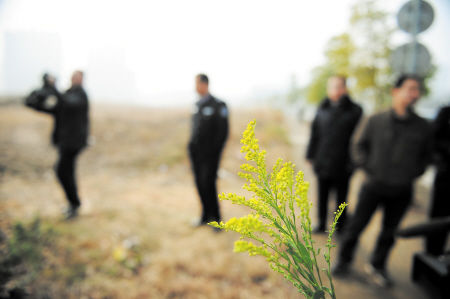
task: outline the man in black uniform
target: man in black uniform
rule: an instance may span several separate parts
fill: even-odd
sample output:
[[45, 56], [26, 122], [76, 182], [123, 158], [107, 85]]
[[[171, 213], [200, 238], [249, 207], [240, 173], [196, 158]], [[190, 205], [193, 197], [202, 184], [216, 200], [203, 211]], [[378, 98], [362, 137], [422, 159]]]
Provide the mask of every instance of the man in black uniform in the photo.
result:
[[204, 225], [211, 221], [220, 221], [221, 218], [219, 209], [218, 198], [216, 187], [216, 180], [221, 154], [228, 135], [228, 110], [226, 104], [212, 96], [209, 92], [209, 81], [207, 76], [203, 74], [196, 75], [196, 90], [201, 98], [195, 105], [195, 111], [192, 117], [192, 132], [188, 147], [191, 163], [195, 178], [196, 185], [202, 206], [202, 214], [200, 220], [196, 225]]
[[[350, 141], [356, 126], [362, 114], [362, 110], [360, 106], [354, 103], [348, 95], [346, 85], [346, 78], [341, 76], [333, 76], [328, 79], [327, 86], [327, 96], [322, 102], [319, 107], [315, 118], [312, 124], [309, 144], [307, 150], [306, 158], [314, 166], [314, 170], [318, 178], [318, 225], [314, 227], [314, 232], [325, 232], [327, 219], [327, 212], [328, 200], [330, 191], [334, 189], [336, 193], [337, 208], [341, 203], [346, 202], [349, 182], [353, 169], [350, 157]], [[344, 210], [337, 225], [338, 232], [342, 231], [346, 218], [346, 211]]]
[[[48, 113], [54, 116], [54, 127], [52, 137], [52, 143], [57, 147], [59, 155], [58, 161], [55, 167], [56, 174], [63, 188], [69, 202], [69, 206], [65, 213], [66, 218], [69, 219], [77, 216], [79, 208], [81, 204], [78, 194], [75, 176], [75, 167], [77, 158], [82, 149], [86, 146], [89, 128], [88, 107], [88, 97], [82, 86], [83, 80], [83, 73], [80, 71], [75, 71], [71, 77], [72, 86], [64, 94], [60, 94], [55, 87], [55, 81], [53, 77], [49, 75], [44, 75], [44, 86], [40, 89], [32, 92], [26, 99], [26, 105], [38, 111]], [[47, 102], [50, 96], [56, 97], [56, 103], [50, 107]]]
[[[430, 218], [432, 219], [450, 216], [450, 106], [444, 106], [440, 111], [434, 123], [434, 148], [437, 160], [436, 166], [437, 170], [433, 187], [433, 193], [430, 211]], [[426, 249], [427, 253], [438, 256], [444, 253], [447, 236], [447, 232], [439, 232], [428, 237], [426, 241]]]
[[392, 92], [392, 109], [374, 115], [370, 117], [356, 145], [356, 162], [367, 172], [367, 180], [361, 188], [358, 202], [353, 215], [344, 232], [342, 243], [339, 248], [338, 261], [333, 270], [334, 275], [347, 274], [361, 233], [378, 207], [383, 208], [382, 228], [374, 249], [370, 263], [365, 265], [365, 269], [375, 283], [383, 287], [389, 287], [392, 282], [386, 271], [386, 264], [389, 253], [395, 242], [394, 234], [412, 199], [413, 181], [423, 173], [430, 159], [432, 140], [431, 127], [427, 121], [414, 113], [412, 106], [420, 98], [421, 90], [421, 80], [414, 76], [408, 75], [399, 77]]

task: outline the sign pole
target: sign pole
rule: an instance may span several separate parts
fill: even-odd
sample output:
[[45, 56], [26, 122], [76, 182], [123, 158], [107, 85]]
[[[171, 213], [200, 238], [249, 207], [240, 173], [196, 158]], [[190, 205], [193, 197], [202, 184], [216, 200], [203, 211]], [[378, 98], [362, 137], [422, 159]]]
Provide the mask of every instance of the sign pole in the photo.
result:
[[420, 31], [421, 3], [422, 5], [421, 0], [416, 0], [414, 4], [415, 26], [413, 34], [413, 41], [414, 45], [412, 55], [412, 59], [411, 64], [412, 68], [412, 72], [414, 75], [417, 71], [417, 59], [418, 45], [417, 36]]

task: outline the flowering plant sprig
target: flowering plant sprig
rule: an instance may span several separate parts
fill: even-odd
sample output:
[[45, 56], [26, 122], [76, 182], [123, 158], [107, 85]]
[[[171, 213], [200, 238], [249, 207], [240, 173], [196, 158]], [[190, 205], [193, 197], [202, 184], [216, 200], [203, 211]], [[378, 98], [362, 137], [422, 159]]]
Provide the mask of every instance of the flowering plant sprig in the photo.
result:
[[[225, 223], [210, 222], [209, 225], [228, 231], [238, 232], [241, 236], [239, 240], [235, 242], [234, 252], [248, 252], [250, 256], [257, 255], [263, 256], [273, 270], [284, 275], [305, 297], [314, 299], [323, 298], [328, 294], [332, 298], [336, 298], [334, 286], [332, 280], [330, 255], [331, 249], [335, 246], [332, 242], [332, 237], [338, 220], [347, 204], [341, 204], [335, 215], [335, 219], [330, 229], [326, 245], [327, 250], [323, 255], [328, 267], [320, 270], [317, 260], [321, 250], [315, 248], [312, 233], [310, 211], [312, 204], [307, 198], [308, 183], [304, 181], [304, 176], [301, 171], [294, 175], [295, 166], [290, 162], [285, 162], [281, 159], [277, 160], [270, 173], [266, 169], [266, 151], [260, 149], [259, 145], [254, 132], [256, 121], [251, 121], [243, 134], [241, 152], [245, 154], [245, 158], [249, 163], [242, 164], [239, 176], [247, 180], [243, 187], [255, 195], [250, 199], [231, 193], [218, 195], [221, 200], [228, 200], [235, 204], [246, 206], [252, 210], [252, 214], [239, 218], [232, 218]], [[325, 272], [330, 286], [326, 286], [322, 280], [321, 272]], [[256, 244], [248, 240], [256, 241]]]

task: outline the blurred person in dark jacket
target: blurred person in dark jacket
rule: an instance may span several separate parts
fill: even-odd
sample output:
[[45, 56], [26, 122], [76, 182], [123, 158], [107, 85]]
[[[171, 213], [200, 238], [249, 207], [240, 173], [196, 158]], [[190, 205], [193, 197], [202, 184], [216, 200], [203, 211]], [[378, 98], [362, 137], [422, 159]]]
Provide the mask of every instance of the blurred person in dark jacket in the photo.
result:
[[225, 103], [212, 96], [209, 91], [209, 80], [207, 76], [203, 74], [196, 75], [196, 90], [201, 99], [195, 103], [195, 110], [192, 117], [192, 128], [191, 137], [188, 146], [189, 154], [197, 188], [202, 207], [202, 215], [198, 222], [194, 223], [196, 225], [204, 225], [211, 221], [220, 221], [221, 217], [219, 208], [216, 184], [217, 173], [219, 166], [221, 154], [228, 136], [228, 109]]
[[[86, 145], [89, 132], [89, 119], [88, 112], [89, 108], [87, 95], [83, 88], [83, 72], [79, 71], [75, 71], [72, 76], [71, 80], [72, 86], [63, 94], [59, 93], [55, 86], [55, 81], [54, 77], [48, 74], [44, 75], [44, 83], [43, 87], [32, 92], [25, 100], [26, 105], [38, 111], [51, 114], [54, 119], [54, 126], [52, 136], [52, 142], [58, 150], [59, 158], [55, 167], [56, 174], [62, 186], [69, 204], [69, 208], [64, 212], [67, 219], [76, 217], [81, 204], [78, 193], [77, 188], [75, 173], [76, 160], [79, 154]], [[50, 97], [55, 97], [55, 102], [48, 104]]]
[[373, 252], [370, 263], [366, 264], [364, 268], [376, 284], [386, 288], [393, 284], [386, 270], [387, 259], [390, 251], [394, 244], [394, 233], [412, 200], [413, 184], [416, 178], [423, 174], [430, 159], [432, 142], [431, 126], [427, 121], [416, 114], [412, 108], [421, 95], [422, 82], [420, 78], [410, 75], [404, 75], [398, 79], [392, 92], [392, 108], [387, 111], [375, 114], [369, 118], [356, 145], [355, 152], [356, 163], [364, 169], [367, 175], [366, 181], [361, 188], [357, 205], [353, 214], [345, 230], [339, 250], [338, 261], [333, 270], [334, 275], [343, 275], [349, 273], [355, 250], [361, 233], [366, 226], [377, 209], [382, 207], [383, 211], [382, 227]]
[[[353, 102], [349, 96], [346, 86], [346, 78], [341, 76], [333, 76], [328, 79], [327, 86], [327, 96], [321, 103], [311, 127], [311, 133], [306, 155], [307, 160], [312, 164], [318, 179], [318, 225], [314, 227], [314, 232], [325, 232], [327, 221], [327, 210], [329, 195], [331, 191], [335, 191], [336, 195], [337, 207], [347, 199], [349, 182], [353, 169], [350, 154], [350, 141], [354, 131], [362, 114], [362, 110], [360, 106]], [[340, 218], [336, 229], [340, 232], [345, 224], [346, 214], [345, 210]]]
[[[446, 106], [441, 108], [435, 121], [434, 122], [434, 148], [436, 159], [436, 166], [437, 170], [434, 181], [432, 199], [430, 209], [430, 218], [432, 219], [450, 216], [450, 106]], [[437, 256], [443, 254], [445, 248], [447, 236], [447, 232], [439, 232], [426, 238], [426, 252]]]

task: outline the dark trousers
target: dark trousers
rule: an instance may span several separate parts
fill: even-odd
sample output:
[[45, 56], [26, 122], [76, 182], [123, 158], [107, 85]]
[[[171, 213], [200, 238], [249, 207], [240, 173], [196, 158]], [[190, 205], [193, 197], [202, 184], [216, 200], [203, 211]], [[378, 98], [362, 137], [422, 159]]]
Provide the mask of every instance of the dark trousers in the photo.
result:
[[[434, 182], [433, 191], [433, 196], [431, 204], [430, 213], [430, 218], [434, 218], [445, 217], [450, 216], [450, 171], [438, 171], [435, 178]], [[446, 242], [447, 236], [447, 232], [432, 234], [431, 236], [427, 237], [425, 245], [426, 245], [426, 252], [433, 255], [440, 255], [444, 253]]]
[[[320, 229], [325, 229], [327, 224], [328, 210], [328, 204], [329, 196], [331, 191], [336, 191], [336, 210], [338, 209], [339, 205], [347, 200], [348, 189], [349, 181], [350, 177], [345, 175], [341, 178], [328, 178], [318, 177], [318, 215], [319, 225]], [[338, 221], [337, 228], [338, 231], [341, 231], [345, 224], [346, 218], [346, 209], [345, 209]]]
[[80, 152], [80, 149], [69, 149], [59, 148], [59, 158], [55, 167], [56, 174], [59, 181], [65, 193], [67, 199], [72, 207], [77, 207], [81, 205], [78, 195], [75, 175], [75, 171], [76, 161], [77, 157]]
[[384, 269], [390, 251], [395, 242], [394, 234], [411, 201], [412, 191], [412, 185], [402, 186], [391, 186], [380, 183], [370, 182], [366, 182], [362, 187], [359, 195], [359, 199], [355, 211], [348, 224], [345, 230], [339, 252], [339, 261], [348, 263], [352, 261], [359, 237], [361, 233], [368, 223], [378, 207], [383, 208], [383, 212], [382, 228], [377, 240], [375, 248], [372, 255], [371, 262], [374, 267], [380, 269]]
[[220, 153], [212, 155], [204, 155], [201, 153], [191, 151], [191, 162], [195, 178], [195, 182], [202, 206], [202, 211], [201, 222], [206, 223], [212, 221], [221, 221], [220, 213], [218, 201], [218, 196], [216, 186], [217, 171], [218, 171], [220, 157]]

